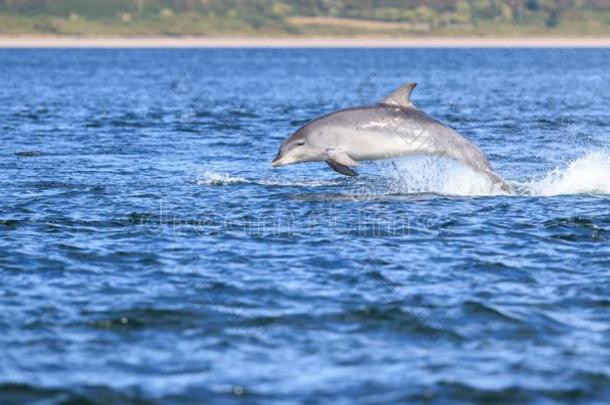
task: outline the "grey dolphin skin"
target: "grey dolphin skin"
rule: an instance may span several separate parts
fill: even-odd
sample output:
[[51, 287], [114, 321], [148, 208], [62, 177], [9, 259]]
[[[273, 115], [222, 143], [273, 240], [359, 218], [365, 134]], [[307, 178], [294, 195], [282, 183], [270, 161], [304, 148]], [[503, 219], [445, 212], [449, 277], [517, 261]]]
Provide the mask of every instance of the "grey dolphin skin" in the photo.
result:
[[478, 147], [449, 127], [430, 117], [415, 107], [410, 99], [411, 93], [417, 84], [409, 83], [399, 88], [376, 105], [348, 108], [322, 116], [308, 123], [284, 140], [272, 164], [275, 167], [304, 162], [325, 161], [334, 171], [347, 176], [358, 176], [357, 172], [353, 169], [360, 161], [388, 159], [412, 155], [434, 155], [446, 157], [462, 162], [489, 179], [503, 190], [510, 193], [510, 186], [494, 172], [488, 160]]

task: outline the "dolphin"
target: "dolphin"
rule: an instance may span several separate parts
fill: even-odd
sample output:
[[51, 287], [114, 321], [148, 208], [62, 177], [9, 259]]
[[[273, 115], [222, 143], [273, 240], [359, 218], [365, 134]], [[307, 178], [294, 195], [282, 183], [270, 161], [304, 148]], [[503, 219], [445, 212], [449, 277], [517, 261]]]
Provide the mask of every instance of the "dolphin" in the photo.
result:
[[393, 92], [376, 105], [347, 108], [317, 118], [307, 123], [283, 141], [276, 156], [271, 163], [276, 167], [302, 162], [325, 161], [334, 171], [347, 176], [359, 175], [353, 168], [361, 161], [388, 159], [412, 155], [435, 155], [453, 159], [465, 164], [486, 177], [506, 192], [510, 192], [510, 187], [492, 168], [488, 160], [479, 148], [454, 130], [416, 108], [411, 101], [411, 94], [417, 83], [408, 83]]

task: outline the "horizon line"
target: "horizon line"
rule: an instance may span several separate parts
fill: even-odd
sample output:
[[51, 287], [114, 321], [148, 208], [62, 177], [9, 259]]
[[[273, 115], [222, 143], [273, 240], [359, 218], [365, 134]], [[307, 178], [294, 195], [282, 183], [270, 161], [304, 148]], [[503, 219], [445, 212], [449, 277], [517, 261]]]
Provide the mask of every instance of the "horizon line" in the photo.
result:
[[95, 37], [49, 36], [0, 36], [0, 48], [610, 48], [610, 37], [595, 37], [569, 36], [559, 37], [537, 36], [513, 37], [474, 37], [470, 36], [456, 37], [294, 37], [199, 36], [185, 37], [149, 36], [107, 36]]

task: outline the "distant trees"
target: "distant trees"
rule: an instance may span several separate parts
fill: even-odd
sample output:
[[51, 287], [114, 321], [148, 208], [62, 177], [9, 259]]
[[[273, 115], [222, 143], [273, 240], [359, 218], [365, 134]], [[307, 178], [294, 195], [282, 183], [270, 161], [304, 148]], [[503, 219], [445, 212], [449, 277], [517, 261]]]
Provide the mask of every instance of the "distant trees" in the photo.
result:
[[547, 12], [547, 16], [546, 23], [548, 27], [554, 27], [558, 25], [561, 14], [567, 10], [575, 6], [575, 0], [541, 0], [542, 8]]
[[0, 13], [6, 14], [70, 16], [77, 15], [92, 19], [112, 18], [128, 13], [136, 17], [187, 14], [197, 14], [209, 16], [221, 16], [229, 18], [239, 18], [248, 22], [253, 26], [262, 26], [268, 23], [278, 22], [288, 16], [327, 16], [400, 22], [427, 23], [435, 26], [451, 24], [477, 24], [484, 21], [505, 21], [517, 24], [534, 15], [538, 21], [544, 21], [547, 27], [554, 27], [559, 24], [563, 15], [570, 10], [610, 11], [610, 0], [85, 0], [0, 0]]

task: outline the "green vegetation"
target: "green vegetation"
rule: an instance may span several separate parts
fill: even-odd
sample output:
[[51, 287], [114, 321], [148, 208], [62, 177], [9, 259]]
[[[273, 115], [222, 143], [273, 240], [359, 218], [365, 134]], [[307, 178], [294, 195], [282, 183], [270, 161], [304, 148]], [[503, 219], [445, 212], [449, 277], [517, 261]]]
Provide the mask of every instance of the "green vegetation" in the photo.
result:
[[183, 36], [190, 35], [335, 36], [363, 35], [378, 36], [427, 35], [487, 35], [504, 36], [527, 35], [610, 35], [610, 0], [332, 0], [65, 0], [0, 0], [0, 35], [42, 35], [113, 36], [150, 35]]

